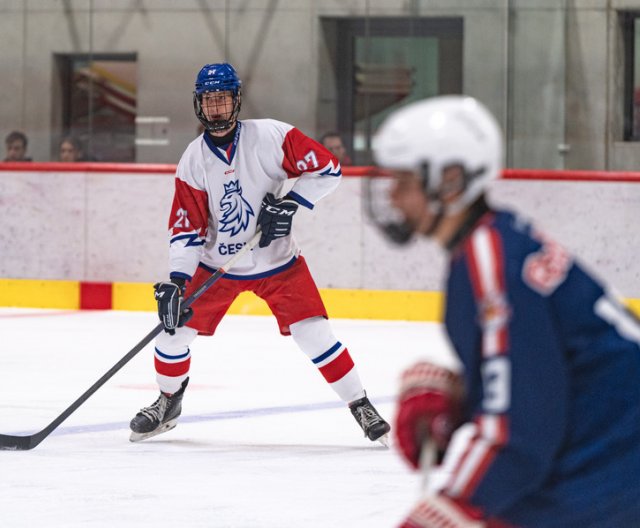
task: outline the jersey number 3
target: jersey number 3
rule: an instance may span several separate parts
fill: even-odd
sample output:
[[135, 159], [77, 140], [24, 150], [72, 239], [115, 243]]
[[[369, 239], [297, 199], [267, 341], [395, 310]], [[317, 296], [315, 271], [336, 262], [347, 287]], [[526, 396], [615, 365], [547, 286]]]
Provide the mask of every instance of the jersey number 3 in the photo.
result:
[[481, 368], [484, 396], [482, 404], [483, 408], [486, 412], [499, 414], [505, 412], [509, 409], [510, 403], [511, 365], [509, 359], [503, 356], [499, 356], [486, 360]]

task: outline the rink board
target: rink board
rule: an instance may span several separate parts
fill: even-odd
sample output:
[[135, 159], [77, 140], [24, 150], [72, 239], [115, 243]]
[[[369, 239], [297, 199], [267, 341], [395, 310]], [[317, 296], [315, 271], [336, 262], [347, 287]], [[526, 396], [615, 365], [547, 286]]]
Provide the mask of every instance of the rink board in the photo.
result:
[[[152, 283], [94, 283], [78, 281], [35, 280], [21, 279], [0, 279], [0, 307], [67, 309], [110, 309], [132, 311], [154, 311], [156, 307], [152, 294]], [[319, 289], [330, 316], [335, 318], [422, 321], [442, 321], [442, 292], [336, 289]], [[233, 304], [228, 313], [238, 315], [267, 315], [271, 313], [265, 302], [251, 293], [242, 293]], [[625, 299], [626, 304], [636, 313], [640, 315], [640, 299]]]
[[[79, 281], [38, 280], [20, 279], [0, 279], [0, 306], [24, 308], [46, 308], [71, 310], [80, 309], [111, 309], [133, 311], [154, 311], [156, 307], [152, 292], [152, 283], [95, 283]], [[440, 292], [338, 289], [320, 289], [321, 294], [330, 316], [340, 318], [421, 321], [439, 321], [441, 317], [442, 296]], [[269, 315], [270, 311], [266, 303], [251, 293], [242, 293], [231, 307], [229, 313], [239, 315]]]

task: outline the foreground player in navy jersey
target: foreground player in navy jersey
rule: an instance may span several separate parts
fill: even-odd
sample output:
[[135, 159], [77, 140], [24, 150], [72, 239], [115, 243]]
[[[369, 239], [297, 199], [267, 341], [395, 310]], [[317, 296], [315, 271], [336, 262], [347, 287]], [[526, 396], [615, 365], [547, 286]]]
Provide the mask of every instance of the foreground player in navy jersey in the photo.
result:
[[[234, 68], [228, 63], [206, 64], [197, 75], [193, 97], [195, 112], [205, 131], [188, 146], [177, 167], [173, 205], [169, 221], [170, 251], [170, 280], [155, 285], [159, 315], [166, 331], [156, 339], [155, 358], [156, 377], [161, 392], [156, 402], [140, 411], [130, 422], [132, 441], [139, 441], [169, 430], [176, 425], [188, 380], [191, 356], [189, 346], [197, 335], [212, 335], [235, 298], [243, 291], [251, 291], [266, 301], [276, 318], [282, 334], [291, 336], [350, 410], [367, 438], [384, 442], [390, 427], [380, 416], [367, 397], [347, 348], [333, 335], [321, 297], [291, 232], [292, 220], [299, 206], [310, 208], [337, 187], [341, 178], [340, 163], [329, 151], [291, 125], [270, 119], [238, 120], [242, 98], [241, 82]], [[196, 289], [254, 236], [258, 227], [262, 230], [259, 246], [240, 259], [237, 264], [187, 310], [180, 307], [182, 299]], [[283, 197], [283, 186], [291, 178], [296, 182]]]
[[[376, 188], [371, 189], [371, 211], [380, 227], [398, 241], [406, 241], [415, 233], [432, 237], [447, 251], [450, 263], [446, 289], [445, 327], [462, 365], [461, 375], [424, 361], [403, 373], [395, 429], [399, 450], [414, 469], [442, 461], [434, 471], [424, 496], [401, 526], [407, 528], [491, 527], [506, 526], [550, 528], [632, 528], [640, 525], [640, 327], [636, 318], [558, 244], [512, 213], [492, 209], [486, 203], [484, 193], [487, 183], [501, 172], [502, 136], [494, 117], [472, 97], [447, 96], [414, 103], [392, 114], [381, 127], [373, 147], [376, 161], [393, 175], [390, 185], [386, 179], [388, 207], [376, 202]], [[386, 214], [394, 210], [395, 222]]]

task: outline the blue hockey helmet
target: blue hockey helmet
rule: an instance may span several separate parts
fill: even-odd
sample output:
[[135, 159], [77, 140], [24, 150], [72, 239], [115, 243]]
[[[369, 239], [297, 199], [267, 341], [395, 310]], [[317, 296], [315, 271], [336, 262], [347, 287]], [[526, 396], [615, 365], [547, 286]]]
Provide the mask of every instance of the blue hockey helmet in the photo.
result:
[[[236, 70], [228, 63], [214, 63], [203, 66], [197, 75], [193, 95], [194, 110], [198, 119], [208, 131], [214, 131], [218, 132], [230, 129], [235, 123], [241, 107], [241, 91], [242, 83], [237, 74]], [[231, 92], [233, 99], [233, 108], [229, 115], [224, 118], [219, 119], [209, 120], [204, 113], [202, 107], [202, 97], [204, 93], [211, 92], [225, 92], [227, 91]]]

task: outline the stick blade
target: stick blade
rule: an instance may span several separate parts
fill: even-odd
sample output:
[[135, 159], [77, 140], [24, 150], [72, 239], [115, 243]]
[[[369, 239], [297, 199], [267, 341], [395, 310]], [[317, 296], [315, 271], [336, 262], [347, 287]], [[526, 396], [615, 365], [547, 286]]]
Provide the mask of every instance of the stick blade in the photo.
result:
[[33, 441], [36, 440], [35, 435], [25, 436], [17, 436], [0, 434], [0, 450], [20, 451], [33, 449], [40, 441]]

